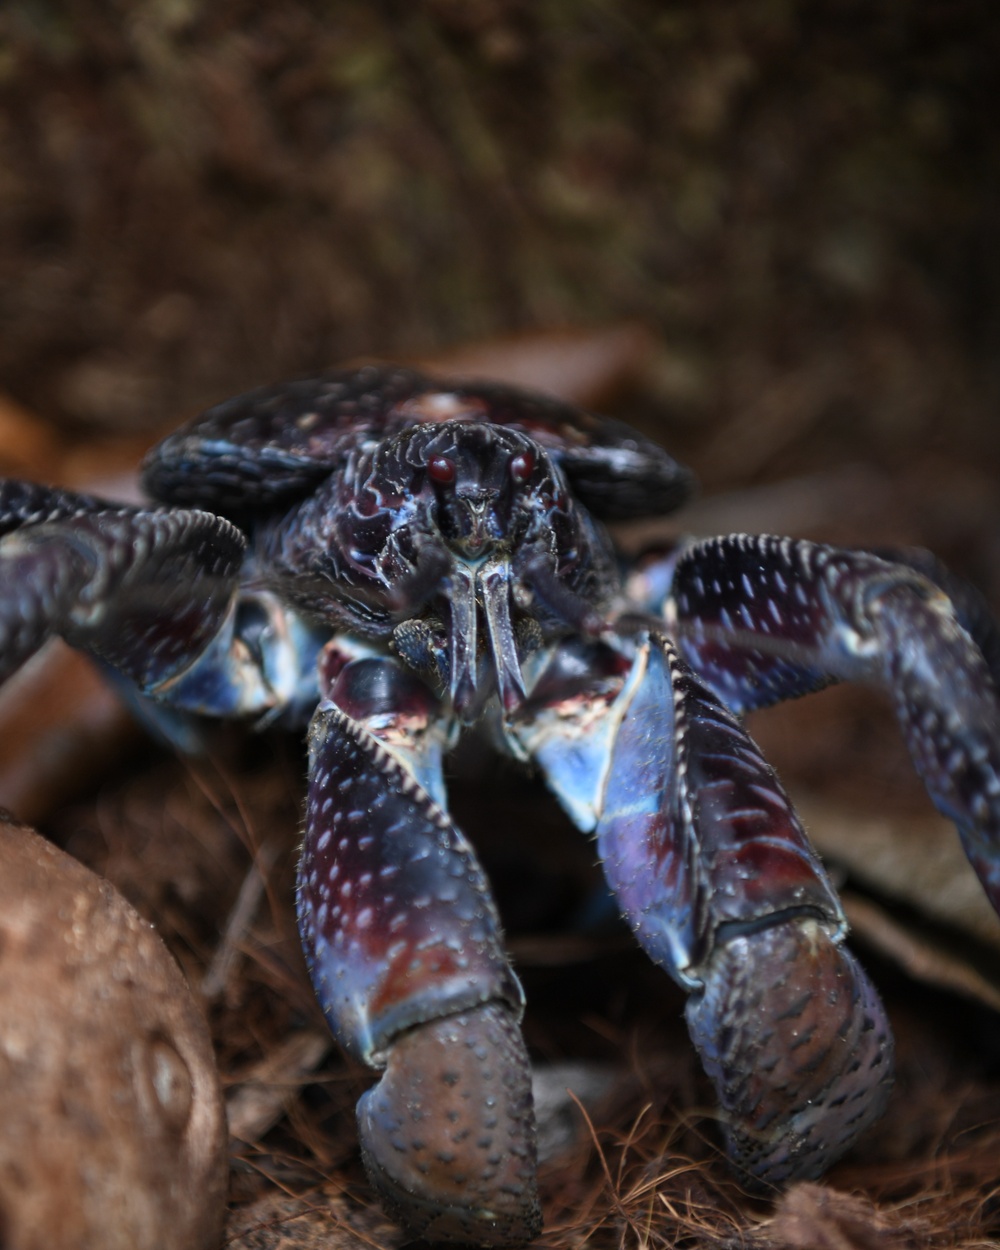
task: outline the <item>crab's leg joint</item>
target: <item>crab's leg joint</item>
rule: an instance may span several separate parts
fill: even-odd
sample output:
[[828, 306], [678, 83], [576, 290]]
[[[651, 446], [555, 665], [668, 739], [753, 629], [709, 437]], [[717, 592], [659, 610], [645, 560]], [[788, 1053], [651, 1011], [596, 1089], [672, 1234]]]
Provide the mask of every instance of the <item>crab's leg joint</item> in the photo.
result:
[[877, 995], [843, 942], [846, 926], [835, 896], [778, 781], [734, 716], [685, 665], [665, 638], [640, 636], [630, 672], [616, 680], [607, 648], [593, 647], [591, 688], [570, 679], [566, 657], [554, 654], [550, 668], [567, 673], [563, 692], [543, 673], [521, 722], [508, 727], [517, 745], [538, 759], [558, 797], [581, 826], [594, 828], [606, 876], [642, 947], [689, 991], [688, 1026], [721, 1101], [730, 1156], [740, 1169], [759, 1183], [818, 1176], [881, 1114], [891, 1086], [892, 1042]]
[[994, 678], [983, 652], [997, 653], [996, 629], [969, 594], [959, 594], [958, 608], [933, 581], [908, 563], [891, 562], [869, 552], [843, 550], [779, 538], [735, 536], [698, 543], [679, 559], [667, 612], [673, 617], [682, 655], [730, 706], [745, 709], [771, 703], [837, 679], [865, 680], [887, 688], [914, 765], [936, 806], [956, 824], [968, 856], [995, 908], [1000, 912], [1000, 703]]
[[436, 697], [414, 675], [394, 659], [355, 660], [341, 671], [309, 727], [310, 777], [298, 896], [300, 928], [315, 988], [333, 1031], [348, 1051], [385, 1075], [359, 1102], [358, 1115], [365, 1164], [387, 1210], [416, 1237], [485, 1245], [518, 1245], [532, 1238], [541, 1227], [534, 1180], [535, 1148], [529, 1065], [519, 1029], [522, 993], [504, 954], [495, 910], [475, 855], [444, 810], [440, 760], [444, 740]]

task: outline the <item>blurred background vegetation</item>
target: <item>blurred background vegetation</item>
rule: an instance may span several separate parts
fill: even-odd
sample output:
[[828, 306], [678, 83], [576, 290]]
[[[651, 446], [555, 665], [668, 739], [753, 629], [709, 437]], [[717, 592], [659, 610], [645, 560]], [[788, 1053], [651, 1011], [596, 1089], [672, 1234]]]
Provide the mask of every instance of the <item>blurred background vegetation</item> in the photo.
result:
[[700, 444], [703, 434], [752, 417], [731, 452], [699, 467], [715, 485], [858, 456], [889, 468], [919, 447], [990, 462], [1000, 451], [998, 340], [1000, 329], [1000, 94], [998, 18], [991, 0], [287, 0], [7, 0], [0, 10], [0, 388], [30, 408], [81, 430], [151, 430], [251, 384], [320, 369], [348, 357], [422, 353], [515, 330], [640, 320], [656, 333], [642, 393], [667, 438]]

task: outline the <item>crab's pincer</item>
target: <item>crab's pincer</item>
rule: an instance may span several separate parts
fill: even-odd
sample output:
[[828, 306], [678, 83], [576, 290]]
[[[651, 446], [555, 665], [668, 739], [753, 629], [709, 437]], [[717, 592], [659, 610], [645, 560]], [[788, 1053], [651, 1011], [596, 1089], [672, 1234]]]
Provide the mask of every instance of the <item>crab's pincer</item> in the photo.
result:
[[893, 1043], [880, 1000], [854, 956], [816, 919], [802, 917], [731, 935], [716, 949], [705, 970], [703, 989], [691, 995], [685, 1013], [691, 1036], [719, 1097], [728, 1152], [733, 1163], [755, 1184], [779, 1185], [790, 1180], [817, 1178], [882, 1114], [892, 1088]]
[[332, 686], [333, 701], [320, 706], [310, 731], [311, 776], [299, 892], [300, 926], [315, 985], [331, 1025], [346, 1048], [385, 1074], [358, 1104], [359, 1132], [366, 1169], [387, 1210], [415, 1237], [483, 1246], [522, 1244], [541, 1229], [535, 1181], [535, 1132], [529, 1063], [520, 1031], [521, 993], [500, 944], [498, 921], [473, 852], [425, 788], [440, 791], [440, 744], [434, 732], [434, 701], [396, 661], [362, 658], [347, 665]]
[[359, 1133], [366, 1170], [387, 1211], [416, 1238], [481, 1246], [509, 1246], [528, 1242], [542, 1230], [535, 1178], [535, 1139], [529, 1064], [515, 1014], [505, 1003], [493, 1003], [414, 1027], [393, 1042], [383, 1077], [358, 1103]]
[[[843, 942], [847, 926], [832, 888], [777, 778], [734, 716], [682, 660], [668, 639], [656, 633], [640, 638], [631, 670], [608, 690], [607, 658], [592, 652], [592, 689], [578, 686], [575, 695], [534, 706], [523, 739], [559, 756], [549, 779], [569, 810], [594, 823], [605, 874], [640, 943], [690, 994], [686, 1012], [689, 1030], [721, 1102], [728, 1148], [733, 1162], [756, 1183], [777, 1183], [821, 1174], [882, 1111], [892, 1085], [892, 1042], [878, 996]], [[602, 742], [592, 729], [595, 717], [610, 728]], [[585, 769], [573, 762], [581, 750], [588, 752]]]

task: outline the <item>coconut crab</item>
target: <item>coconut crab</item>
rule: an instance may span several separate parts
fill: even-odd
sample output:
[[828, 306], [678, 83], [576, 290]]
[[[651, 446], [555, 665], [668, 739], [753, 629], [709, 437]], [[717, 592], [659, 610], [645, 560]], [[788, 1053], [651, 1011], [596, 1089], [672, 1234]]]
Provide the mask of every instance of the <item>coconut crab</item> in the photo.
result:
[[847, 927], [835, 894], [779, 782], [741, 726], [741, 713], [847, 678], [886, 685], [915, 765], [937, 806], [954, 820], [991, 902], [1000, 907], [1000, 716], [997, 633], [979, 598], [932, 562], [747, 534], [682, 544], [624, 569], [602, 523], [672, 511], [691, 490], [688, 471], [628, 426], [496, 384], [446, 384], [403, 369], [367, 367], [254, 392], [215, 407], [158, 445], [143, 466], [148, 509], [15, 481], [0, 482], [0, 680], [54, 633], [95, 656], [168, 710], [308, 725], [309, 781], [298, 890], [299, 926], [315, 989], [333, 1032], [347, 1051], [383, 1075], [357, 1106], [363, 1161], [385, 1207], [414, 1236], [485, 1245], [520, 1245], [539, 1232], [529, 1063], [519, 1029], [523, 993], [506, 957], [488, 885], [469, 845], [448, 814], [442, 759], [463, 728], [483, 721], [503, 750], [538, 767], [576, 825], [594, 836], [608, 883], [643, 948], [688, 992], [686, 1023], [722, 1105], [727, 1151], [741, 1173], [764, 1184], [820, 1175], [882, 1112], [891, 1086], [892, 1040], [877, 993], [844, 942]]

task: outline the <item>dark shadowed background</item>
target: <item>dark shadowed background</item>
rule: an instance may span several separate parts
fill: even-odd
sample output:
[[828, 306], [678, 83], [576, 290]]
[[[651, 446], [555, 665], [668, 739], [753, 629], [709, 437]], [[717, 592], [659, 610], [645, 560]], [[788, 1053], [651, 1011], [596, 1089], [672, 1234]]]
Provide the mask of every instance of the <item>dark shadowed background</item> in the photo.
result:
[[[716, 3], [472, 0], [409, 3], [59, 0], [8, 0], [0, 19], [0, 384], [28, 406], [85, 427], [150, 428], [235, 390], [361, 354], [413, 353], [512, 330], [640, 318], [658, 334], [646, 392], [668, 426], [706, 427], [756, 408], [792, 410], [797, 442], [809, 432], [826, 455], [895, 459], [920, 447], [995, 453], [1000, 301], [997, 20], [991, 4], [967, 0]], [[795, 465], [789, 446], [775, 469]]]

